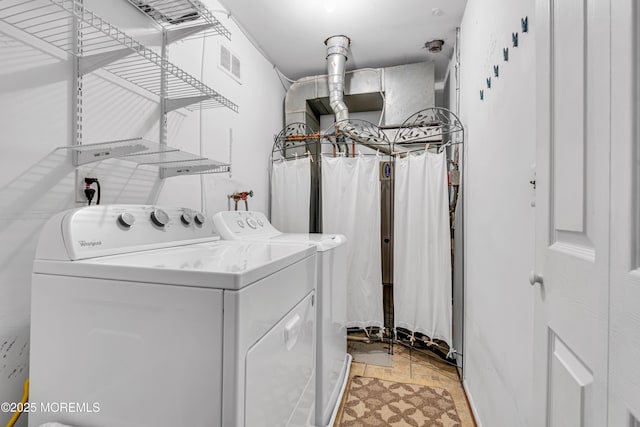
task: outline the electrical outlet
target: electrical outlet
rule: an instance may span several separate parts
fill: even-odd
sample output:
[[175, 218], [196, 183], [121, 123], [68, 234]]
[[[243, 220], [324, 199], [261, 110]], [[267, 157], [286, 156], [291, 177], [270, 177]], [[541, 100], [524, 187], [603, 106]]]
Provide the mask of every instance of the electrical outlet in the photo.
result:
[[75, 182], [74, 186], [75, 202], [78, 203], [86, 204], [87, 202], [84, 192], [85, 185], [84, 180], [84, 174], [80, 171], [76, 169], [75, 172]]
[[[94, 174], [88, 175], [85, 171], [79, 170], [75, 170], [75, 186], [74, 190], [76, 203], [87, 204], [88, 202], [86, 195], [85, 196], [86, 180], [88, 178], [93, 178], [98, 179]], [[95, 186], [91, 188], [95, 189]]]

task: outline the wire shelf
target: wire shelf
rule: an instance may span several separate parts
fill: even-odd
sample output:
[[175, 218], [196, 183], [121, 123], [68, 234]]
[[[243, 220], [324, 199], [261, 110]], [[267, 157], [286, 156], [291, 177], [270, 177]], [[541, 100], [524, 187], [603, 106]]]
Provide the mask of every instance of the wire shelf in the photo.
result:
[[119, 159], [133, 162], [139, 165], [150, 165], [158, 167], [161, 179], [173, 176], [212, 173], [225, 173], [230, 171], [230, 165], [225, 163], [203, 157], [168, 146], [164, 146], [141, 138], [128, 139], [81, 145], [60, 147], [59, 149], [65, 149], [73, 152], [73, 165], [78, 166], [108, 159]]
[[211, 13], [204, 4], [197, 0], [129, 0], [129, 2], [160, 25], [166, 29], [183, 28], [190, 28], [201, 29], [204, 36], [219, 35], [231, 39], [231, 32], [216, 18]]
[[[158, 96], [167, 99], [168, 111], [182, 107], [192, 110], [203, 108], [225, 107], [238, 113], [238, 106], [228, 99], [106, 21], [83, 7], [79, 0], [3, 0], [0, 4], [0, 19], [10, 25], [71, 54], [79, 57], [80, 74], [85, 74], [100, 68], [104, 68], [119, 77]], [[74, 35], [78, 35], [78, 42], [74, 44]], [[74, 26], [74, 17], [77, 18], [77, 27]]]

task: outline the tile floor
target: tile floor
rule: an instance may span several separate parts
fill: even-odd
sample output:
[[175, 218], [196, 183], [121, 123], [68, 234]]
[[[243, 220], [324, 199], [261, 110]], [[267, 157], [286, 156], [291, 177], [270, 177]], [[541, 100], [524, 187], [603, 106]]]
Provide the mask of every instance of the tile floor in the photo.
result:
[[[461, 420], [461, 427], [476, 427], [465, 393], [460, 382], [456, 368], [443, 362], [436, 357], [425, 355], [423, 350], [412, 349], [396, 344], [394, 346], [393, 367], [386, 367], [356, 362], [352, 362], [349, 382], [353, 376], [373, 377], [385, 380], [423, 385], [446, 389], [452, 396], [455, 402], [457, 411]], [[335, 426], [339, 426], [343, 409], [344, 395], [336, 419]]]

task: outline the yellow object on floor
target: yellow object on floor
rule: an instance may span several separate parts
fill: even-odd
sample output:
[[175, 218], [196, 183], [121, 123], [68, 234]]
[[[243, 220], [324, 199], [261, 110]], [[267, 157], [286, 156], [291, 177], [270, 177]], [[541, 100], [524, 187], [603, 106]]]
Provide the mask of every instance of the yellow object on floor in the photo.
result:
[[23, 395], [19, 406], [21, 410], [15, 412], [7, 424], [6, 427], [13, 427], [19, 418], [22, 413], [22, 407], [23, 407], [26, 402], [27, 404], [29, 393], [29, 378], [27, 378], [24, 384], [23, 389]]

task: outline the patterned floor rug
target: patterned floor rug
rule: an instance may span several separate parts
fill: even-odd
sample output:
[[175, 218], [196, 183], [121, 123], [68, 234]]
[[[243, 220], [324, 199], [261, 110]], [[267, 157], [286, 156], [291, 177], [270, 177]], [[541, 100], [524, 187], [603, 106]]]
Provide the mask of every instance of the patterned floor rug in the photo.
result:
[[413, 384], [398, 383], [372, 378], [356, 376], [351, 380], [344, 405], [340, 427], [389, 426], [442, 427], [461, 427], [461, 421], [456, 411], [453, 399], [449, 392], [443, 389]]

